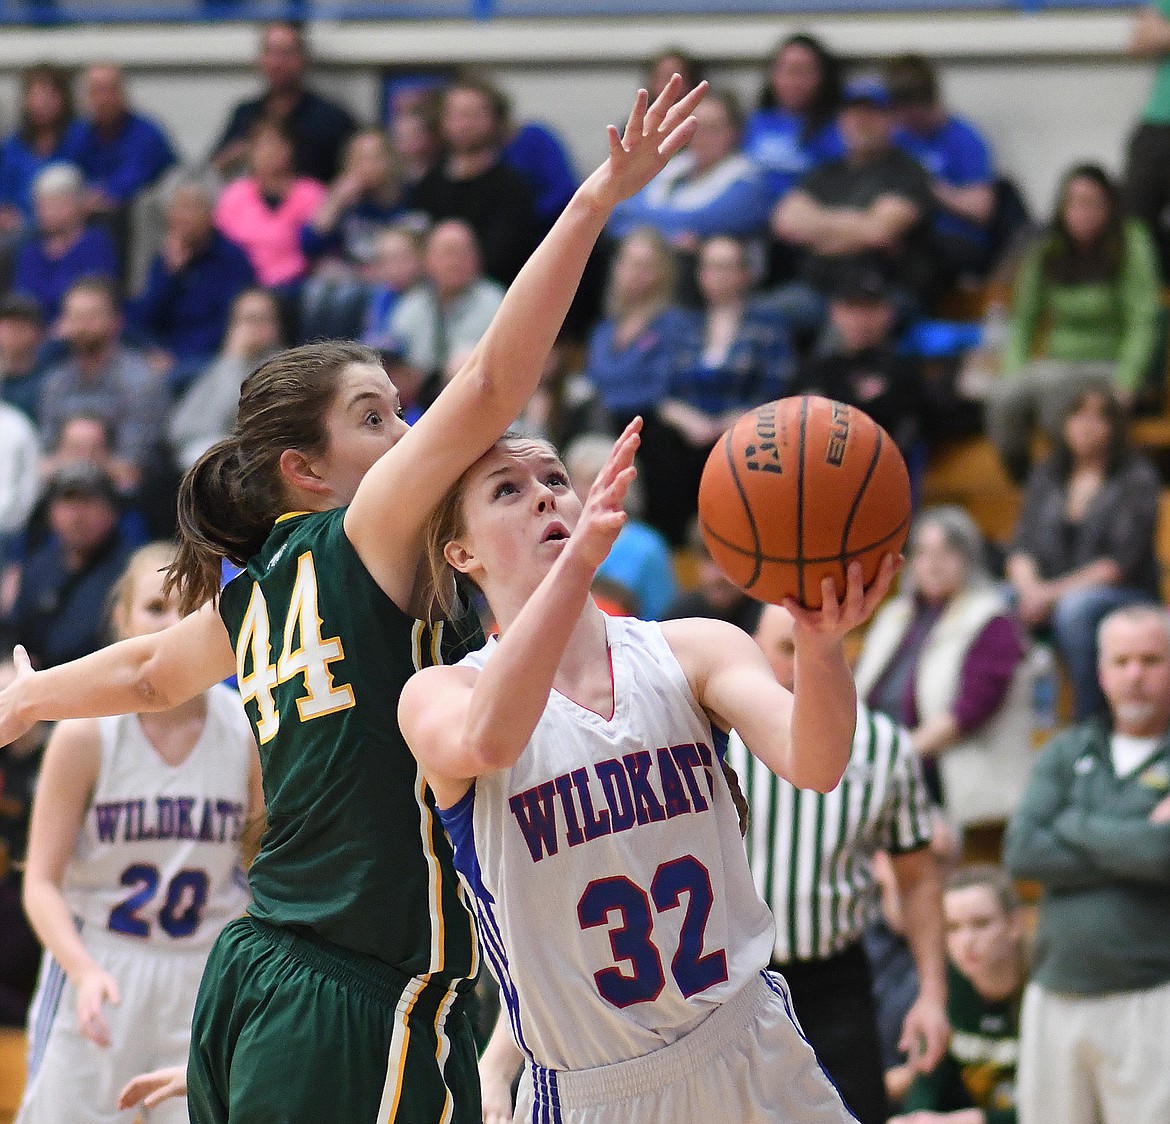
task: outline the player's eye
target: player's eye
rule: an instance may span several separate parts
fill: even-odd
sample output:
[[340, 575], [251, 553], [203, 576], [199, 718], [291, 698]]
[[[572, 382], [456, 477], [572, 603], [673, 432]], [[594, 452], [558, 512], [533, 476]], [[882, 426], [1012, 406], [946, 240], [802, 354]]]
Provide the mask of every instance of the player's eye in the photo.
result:
[[148, 613], [156, 615], [165, 612], [167, 607], [166, 602], [161, 599], [151, 599], [145, 606]]
[[395, 410], [395, 416], [401, 420], [405, 420], [405, 409], [400, 403]]
[[567, 488], [570, 484], [566, 473], [562, 471], [558, 470], [549, 474], [547, 481], [548, 487], [554, 487]]
[[517, 486], [511, 481], [506, 480], [499, 482], [493, 492], [493, 498], [497, 499], [517, 492]]
[[371, 411], [367, 413], [365, 420], [367, 424], [376, 427], [382, 424], [382, 418], [380, 413], [376, 411]]

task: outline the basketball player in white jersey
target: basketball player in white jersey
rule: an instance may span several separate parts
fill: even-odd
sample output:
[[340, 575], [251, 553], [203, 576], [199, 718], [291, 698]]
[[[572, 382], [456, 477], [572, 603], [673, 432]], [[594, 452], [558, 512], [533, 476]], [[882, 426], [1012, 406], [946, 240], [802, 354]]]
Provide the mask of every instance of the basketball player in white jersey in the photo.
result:
[[[21, 1124], [95, 1124], [127, 1118], [115, 1109], [119, 1089], [140, 1070], [186, 1063], [196, 990], [210, 946], [222, 927], [244, 910], [248, 898], [241, 867], [241, 837], [246, 823], [263, 814], [259, 761], [252, 733], [237, 693], [218, 685], [174, 709], [157, 713], [61, 722], [50, 737], [33, 806], [24, 893], [26, 911], [46, 950], [29, 1020], [29, 1077], [18, 1119]], [[175, 556], [170, 544], [150, 544], [134, 554], [114, 594], [113, 623], [119, 638], [150, 634], [176, 622], [178, 597], [162, 595], [164, 572]], [[151, 1123], [186, 1124], [186, 1101], [174, 1099], [146, 1114]]]
[[739, 729], [754, 752], [795, 783], [825, 791], [835, 786], [849, 757], [856, 698], [840, 640], [880, 602], [896, 567], [889, 557], [868, 593], [853, 570], [842, 603], [826, 581], [824, 608], [815, 614], [792, 606], [798, 621], [796, 694], [779, 687], [750, 636], [723, 622], [691, 619], [660, 624], [605, 617], [590, 598], [591, 581], [620, 529], [640, 421], [625, 431], [582, 508], [553, 449], [542, 442], [507, 437], [470, 469], [435, 515], [428, 534], [437, 586], [450, 596], [451, 567], [481, 589], [500, 628], [500, 638], [455, 666], [422, 671], [402, 693], [398, 720], [433, 789], [479, 922], [482, 947], [499, 983], [513, 1038], [527, 1060], [516, 1118], [555, 1122], [765, 1120], [834, 1124], [851, 1118], [796, 1026], [783, 980], [766, 972], [774, 923], [751, 880], [734, 805], [713, 747], [712, 724]]

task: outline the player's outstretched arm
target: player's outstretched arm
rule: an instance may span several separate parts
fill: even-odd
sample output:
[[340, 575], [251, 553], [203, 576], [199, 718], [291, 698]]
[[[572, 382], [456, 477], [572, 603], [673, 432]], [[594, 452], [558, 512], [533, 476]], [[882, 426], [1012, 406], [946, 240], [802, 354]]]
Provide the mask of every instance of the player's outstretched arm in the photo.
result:
[[588, 600], [594, 578], [625, 522], [624, 499], [635, 474], [633, 459], [640, 440], [641, 418], [635, 418], [622, 434], [591, 488], [576, 524], [551, 568], [511, 621], [503, 621], [499, 644], [482, 670], [439, 667], [424, 669], [409, 680], [400, 698], [398, 717], [403, 732], [442, 808], [460, 799], [475, 777], [513, 765], [527, 745], [547, 705], [556, 672]]
[[843, 636], [866, 620], [887, 593], [898, 563], [888, 555], [868, 591], [863, 587], [860, 563], [850, 567], [846, 592], [840, 603], [831, 578], [823, 584], [823, 609], [812, 611], [791, 602], [785, 604], [795, 619], [795, 691], [791, 693], [779, 685], [757, 644], [741, 630], [722, 621], [688, 619], [663, 623], [663, 631], [701, 704], [724, 729], [735, 728], [753, 754], [777, 774], [798, 787], [828, 792], [838, 784], [849, 758], [856, 719], [856, 689], [843, 651]]
[[651, 105], [644, 90], [639, 91], [623, 134], [609, 126], [609, 157], [577, 190], [570, 203], [510, 286], [488, 330], [450, 384], [409, 433], [367, 473], [345, 517], [345, 530], [366, 566], [390, 597], [402, 606], [403, 588], [414, 576], [422, 527], [435, 505], [461, 475], [503, 434], [535, 391], [546, 358], [561, 327], [590, 254], [614, 206], [646, 185], [692, 136], [696, 122], [691, 114], [706, 92], [705, 83], [684, 95], [677, 75]]
[[162, 632], [121, 641], [75, 661], [42, 671], [33, 671], [23, 647], [16, 650], [17, 677], [0, 694], [0, 744], [8, 744], [38, 722], [164, 710], [193, 697], [235, 672], [235, 658], [225, 626], [213, 607], [207, 605]]
[[118, 1109], [123, 1111], [140, 1104], [147, 1108], [152, 1108], [172, 1097], [184, 1097], [187, 1093], [186, 1071], [184, 1066], [174, 1066], [133, 1077], [120, 1092], [117, 1103]]

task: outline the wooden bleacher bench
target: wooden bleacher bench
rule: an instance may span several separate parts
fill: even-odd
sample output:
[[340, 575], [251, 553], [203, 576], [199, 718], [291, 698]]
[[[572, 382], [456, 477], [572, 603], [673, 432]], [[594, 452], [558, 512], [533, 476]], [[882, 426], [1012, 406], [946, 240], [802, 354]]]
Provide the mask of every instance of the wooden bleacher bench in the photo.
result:
[[18, 1029], [0, 1028], [0, 1124], [11, 1124], [19, 1106], [25, 1083], [27, 1048], [25, 1031]]

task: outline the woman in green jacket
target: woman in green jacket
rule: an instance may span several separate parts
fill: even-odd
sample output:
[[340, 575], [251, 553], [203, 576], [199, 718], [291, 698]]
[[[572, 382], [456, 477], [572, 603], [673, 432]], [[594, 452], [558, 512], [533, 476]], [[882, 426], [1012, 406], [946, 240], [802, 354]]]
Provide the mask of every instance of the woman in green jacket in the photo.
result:
[[1088, 163], [1074, 167], [1064, 179], [1056, 211], [1048, 227], [1021, 266], [1010, 309], [1009, 330], [1002, 361], [1002, 377], [988, 397], [986, 427], [1010, 474], [1020, 480], [1026, 474], [1032, 425], [1036, 420], [1050, 434], [1069, 394], [1076, 394], [1085, 378], [1109, 377], [1125, 403], [1131, 403], [1150, 367], [1156, 345], [1160, 292], [1155, 250], [1146, 227], [1124, 216], [1117, 186], [1102, 168]]

